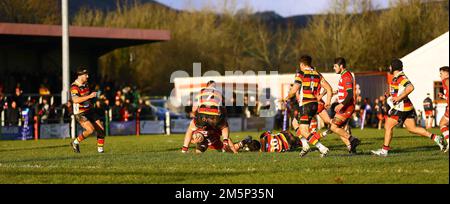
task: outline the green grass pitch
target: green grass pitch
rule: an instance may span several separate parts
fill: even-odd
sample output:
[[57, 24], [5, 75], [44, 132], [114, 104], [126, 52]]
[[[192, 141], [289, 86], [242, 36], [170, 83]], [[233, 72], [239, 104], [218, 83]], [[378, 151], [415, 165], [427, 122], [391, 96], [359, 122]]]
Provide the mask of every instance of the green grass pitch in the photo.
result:
[[[331, 151], [328, 157], [320, 158], [317, 150], [302, 158], [298, 158], [298, 152], [280, 153], [241, 153], [237, 155], [216, 152], [211, 150], [202, 155], [191, 153], [182, 155], [181, 150], [183, 135], [174, 135], [107, 137], [105, 146], [106, 154], [97, 154], [95, 138], [89, 138], [81, 144], [81, 154], [74, 154], [69, 146], [70, 139], [30, 141], [0, 141], [0, 183], [40, 183], [51, 184], [60, 183], [131, 184], [229, 184], [348, 184], [359, 183], [366, 184], [415, 183], [449, 184], [449, 155], [439, 151], [437, 146], [429, 139], [413, 135], [402, 129], [396, 129], [392, 145], [393, 149], [388, 158], [381, 158], [370, 155], [370, 150], [377, 149], [383, 144], [383, 130], [368, 129], [363, 131], [354, 129], [353, 133], [363, 141], [357, 156], [348, 156], [345, 148], [340, 139], [334, 134], [322, 140], [323, 144], [329, 147]], [[255, 132], [231, 133], [235, 141], [249, 135], [257, 138], [259, 134]], [[434, 128], [433, 133], [439, 133]]]

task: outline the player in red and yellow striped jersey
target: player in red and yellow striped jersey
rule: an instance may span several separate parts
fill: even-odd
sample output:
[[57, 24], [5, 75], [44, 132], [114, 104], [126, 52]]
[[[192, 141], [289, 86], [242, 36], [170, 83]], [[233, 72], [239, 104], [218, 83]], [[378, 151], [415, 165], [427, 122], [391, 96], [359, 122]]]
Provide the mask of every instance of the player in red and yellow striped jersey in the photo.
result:
[[[225, 110], [223, 106], [223, 97], [221, 92], [215, 88], [215, 81], [210, 81], [207, 88], [202, 89], [199, 94], [193, 107], [195, 117], [191, 122], [187, 130], [186, 130], [184, 143], [181, 151], [184, 153], [188, 152], [188, 148], [191, 143], [197, 144], [197, 149], [195, 150], [199, 153], [206, 151], [208, 148], [218, 150], [222, 150], [228, 152], [238, 153], [238, 144], [234, 144], [229, 137], [229, 129]], [[193, 137], [194, 134], [202, 134], [199, 140]], [[223, 138], [223, 143], [220, 139], [221, 135]]]
[[444, 141], [442, 137], [429, 132], [425, 129], [421, 127], [417, 127], [415, 121], [416, 114], [415, 110], [411, 101], [408, 97], [411, 92], [414, 91], [414, 87], [403, 72], [403, 64], [401, 60], [397, 59], [392, 61], [390, 68], [389, 66], [390, 71], [394, 76], [390, 85], [390, 92], [391, 96], [388, 102], [390, 103], [391, 109], [388, 114], [389, 116], [385, 123], [385, 132], [384, 143], [383, 148], [372, 152], [374, 154], [380, 156], [388, 156], [388, 152], [390, 149], [390, 144], [392, 139], [393, 133], [393, 128], [398, 124], [403, 122], [409, 132], [425, 137], [432, 139], [440, 148], [442, 151], [444, 148]]
[[450, 67], [447, 66], [440, 68], [440, 78], [441, 78], [444, 89], [444, 94], [440, 97], [443, 98], [447, 101], [447, 105], [445, 114], [441, 119], [440, 124], [439, 122], [440, 129], [444, 137], [447, 144], [447, 145], [445, 149], [445, 153], [449, 151], [449, 127], [448, 129], [449, 121], [449, 73], [449, 68]]
[[[283, 101], [288, 101], [299, 93], [300, 95], [298, 102], [299, 106], [297, 121], [299, 121], [300, 126], [296, 136], [303, 137], [308, 140], [309, 143], [318, 147], [322, 157], [327, 155], [330, 150], [319, 142], [320, 136], [317, 132], [311, 132], [309, 129], [312, 118], [316, 116], [318, 109], [318, 102], [317, 95], [319, 95], [319, 91], [320, 86], [325, 88], [327, 91], [327, 100], [325, 103], [325, 108], [329, 108], [331, 102], [332, 90], [329, 84], [320, 73], [312, 68], [312, 57], [305, 55], [300, 58], [299, 63], [300, 69], [295, 76], [295, 82], [288, 95]], [[304, 144], [300, 153], [300, 157], [305, 156], [310, 150], [309, 144]]]
[[89, 77], [87, 70], [84, 69], [77, 72], [77, 78], [74, 83], [72, 83], [70, 90], [72, 99], [75, 118], [81, 126], [85, 129], [75, 140], [71, 142], [71, 146], [76, 153], [80, 153], [79, 145], [84, 139], [88, 137], [95, 132], [97, 133], [97, 148], [99, 153], [103, 153], [105, 149], [103, 149], [105, 138], [105, 134], [104, 129], [99, 117], [95, 113], [92, 108], [92, 104], [91, 100], [97, 96], [96, 92], [91, 93], [87, 82]]

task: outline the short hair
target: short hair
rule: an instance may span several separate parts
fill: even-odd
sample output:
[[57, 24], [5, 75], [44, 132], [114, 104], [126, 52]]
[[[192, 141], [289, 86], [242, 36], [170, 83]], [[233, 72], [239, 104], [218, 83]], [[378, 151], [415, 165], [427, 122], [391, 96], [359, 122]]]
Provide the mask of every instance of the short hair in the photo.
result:
[[216, 83], [215, 81], [211, 80], [207, 82], [207, 86], [211, 86], [209, 85]]
[[345, 58], [341, 57], [337, 58], [336, 58], [334, 62], [334, 64], [336, 64], [340, 66], [342, 65], [345, 69], [347, 65], [346, 66], [346, 62]]
[[392, 71], [403, 71], [403, 62], [399, 59], [393, 59], [391, 63]]
[[302, 63], [307, 66], [312, 66], [312, 57], [308, 55], [304, 55], [300, 57], [299, 62]]
[[251, 152], [255, 152], [260, 151], [261, 147], [261, 143], [260, 142], [256, 140], [252, 140], [248, 145], [247, 143], [248, 150]]
[[80, 66], [77, 70], [77, 76], [84, 75], [84, 74], [88, 74], [88, 72], [86, 68], [81, 66], [81, 68]]
[[449, 73], [449, 66], [443, 66], [445, 67], [441, 67], [440, 70], [441, 71]]

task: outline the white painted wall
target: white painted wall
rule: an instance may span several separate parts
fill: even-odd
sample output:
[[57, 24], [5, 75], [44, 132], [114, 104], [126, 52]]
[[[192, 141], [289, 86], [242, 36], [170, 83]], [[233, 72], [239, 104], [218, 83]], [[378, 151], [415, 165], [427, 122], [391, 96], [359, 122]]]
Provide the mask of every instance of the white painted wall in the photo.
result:
[[[439, 74], [439, 68], [445, 66], [449, 66], [449, 31], [439, 37], [418, 49], [401, 59], [404, 64], [404, 71], [406, 75], [415, 87], [414, 93], [411, 93], [410, 97], [416, 110], [423, 110], [423, 101], [429, 92], [433, 101], [434, 99], [434, 81], [441, 81]], [[443, 110], [445, 106], [440, 105], [438, 111], [437, 120], [439, 121], [443, 114]]]

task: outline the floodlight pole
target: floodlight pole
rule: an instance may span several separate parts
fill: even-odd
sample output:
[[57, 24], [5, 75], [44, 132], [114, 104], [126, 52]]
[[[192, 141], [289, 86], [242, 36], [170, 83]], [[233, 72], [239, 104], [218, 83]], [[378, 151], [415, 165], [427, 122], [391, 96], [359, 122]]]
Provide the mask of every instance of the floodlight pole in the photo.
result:
[[62, 0], [62, 7], [61, 5], [62, 13], [62, 76], [62, 84], [61, 103], [64, 104], [68, 101], [68, 97], [70, 80], [69, 55], [69, 32], [68, 11], [68, 0]]

